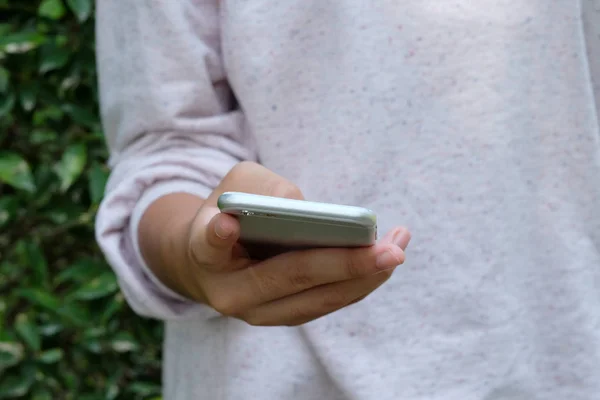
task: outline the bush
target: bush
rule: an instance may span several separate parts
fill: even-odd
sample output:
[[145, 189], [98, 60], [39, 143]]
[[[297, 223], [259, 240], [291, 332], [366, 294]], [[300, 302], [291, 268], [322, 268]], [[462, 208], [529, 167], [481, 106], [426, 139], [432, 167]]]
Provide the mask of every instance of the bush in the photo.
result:
[[0, 398], [55, 399], [139, 399], [159, 396], [162, 326], [154, 321], [142, 320], [132, 313], [119, 292], [114, 275], [101, 256], [93, 237], [93, 221], [108, 173], [105, 162], [107, 156], [98, 117], [94, 49], [93, 3], [89, 0], [0, 0], [0, 146]]

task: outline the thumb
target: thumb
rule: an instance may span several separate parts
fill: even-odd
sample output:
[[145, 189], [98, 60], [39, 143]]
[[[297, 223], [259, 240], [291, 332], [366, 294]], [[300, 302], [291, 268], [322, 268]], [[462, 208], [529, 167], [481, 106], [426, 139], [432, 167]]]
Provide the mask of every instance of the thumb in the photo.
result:
[[250, 265], [250, 261], [241, 245], [237, 242], [240, 236], [240, 224], [235, 217], [220, 212], [217, 206], [218, 197], [224, 192], [231, 191], [295, 199], [303, 199], [303, 195], [296, 185], [259, 164], [251, 162], [240, 162], [230, 170], [218, 186], [208, 197], [192, 224], [189, 247], [194, 262], [204, 268], [214, 271], [229, 271], [239, 269]]
[[209, 205], [203, 207], [197, 215], [191, 227], [189, 247], [192, 260], [195, 264], [205, 269], [216, 272], [220, 272], [238, 269], [248, 264], [249, 260], [245, 257], [241, 257], [243, 254], [243, 250], [237, 242], [240, 235], [240, 227], [239, 223], [235, 217], [219, 212], [218, 208]]

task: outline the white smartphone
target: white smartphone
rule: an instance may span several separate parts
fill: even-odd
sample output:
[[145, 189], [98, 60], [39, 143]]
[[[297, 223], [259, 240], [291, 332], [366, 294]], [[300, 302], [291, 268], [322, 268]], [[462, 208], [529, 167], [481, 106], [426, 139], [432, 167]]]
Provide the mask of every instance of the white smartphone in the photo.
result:
[[363, 247], [375, 244], [377, 237], [377, 222], [375, 213], [367, 208], [325, 203], [297, 200], [235, 192], [225, 192], [218, 198], [218, 206], [220, 211], [234, 216], [239, 220], [241, 229], [240, 243], [246, 248], [252, 258], [262, 259], [287, 251], [310, 248], [337, 247]]

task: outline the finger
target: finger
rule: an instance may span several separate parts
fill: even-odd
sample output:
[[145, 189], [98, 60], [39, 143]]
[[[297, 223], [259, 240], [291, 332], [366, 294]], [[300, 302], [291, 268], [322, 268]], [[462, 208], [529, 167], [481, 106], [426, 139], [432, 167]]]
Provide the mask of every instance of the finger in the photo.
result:
[[220, 213], [218, 209], [214, 207], [204, 206], [196, 218], [193, 224], [190, 236], [190, 242], [189, 247], [194, 263], [206, 269], [213, 271], [225, 271], [240, 268], [242, 263], [236, 261], [240, 260], [234, 260], [234, 254], [239, 253], [235, 250], [238, 246], [236, 243], [240, 235], [240, 229], [239, 222], [233, 217], [226, 214]]
[[352, 249], [318, 249], [285, 253], [227, 275], [220, 276], [218, 281], [212, 287], [213, 293], [230, 293], [226, 302], [239, 305], [240, 309], [228, 311], [241, 311], [324, 284], [353, 279], [370, 275], [398, 266], [404, 262], [404, 251], [394, 244], [378, 244], [368, 248]]
[[330, 284], [311, 289], [291, 296], [261, 305], [244, 313], [240, 318], [252, 325], [263, 326], [276, 326], [281, 325], [296, 326], [313, 320], [355, 303], [363, 299], [384, 283], [391, 275], [393, 270], [389, 270], [368, 277]]
[[229, 191], [233, 191], [277, 197], [303, 200], [304, 198], [299, 188], [291, 182], [283, 177], [273, 172], [259, 164], [252, 162], [241, 162], [234, 167], [225, 177], [218, 186], [207, 199], [208, 204], [216, 205], [219, 196], [225, 192]]
[[387, 233], [381, 241], [381, 243], [393, 243], [399, 247], [403, 250], [406, 249], [411, 239], [411, 235], [409, 231], [404, 227], [396, 227]]

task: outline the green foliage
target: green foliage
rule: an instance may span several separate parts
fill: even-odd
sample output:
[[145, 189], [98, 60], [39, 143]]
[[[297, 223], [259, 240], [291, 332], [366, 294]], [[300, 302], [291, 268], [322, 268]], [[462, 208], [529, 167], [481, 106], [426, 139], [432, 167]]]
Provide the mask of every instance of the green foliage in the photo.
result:
[[94, 49], [93, 0], [0, 0], [0, 150], [0, 399], [13, 398], [41, 400], [48, 399], [131, 399], [154, 398], [159, 395], [162, 328], [160, 324], [136, 317], [125, 303], [112, 272], [105, 263], [94, 241], [93, 222], [108, 174], [105, 162], [107, 155], [98, 118]]

